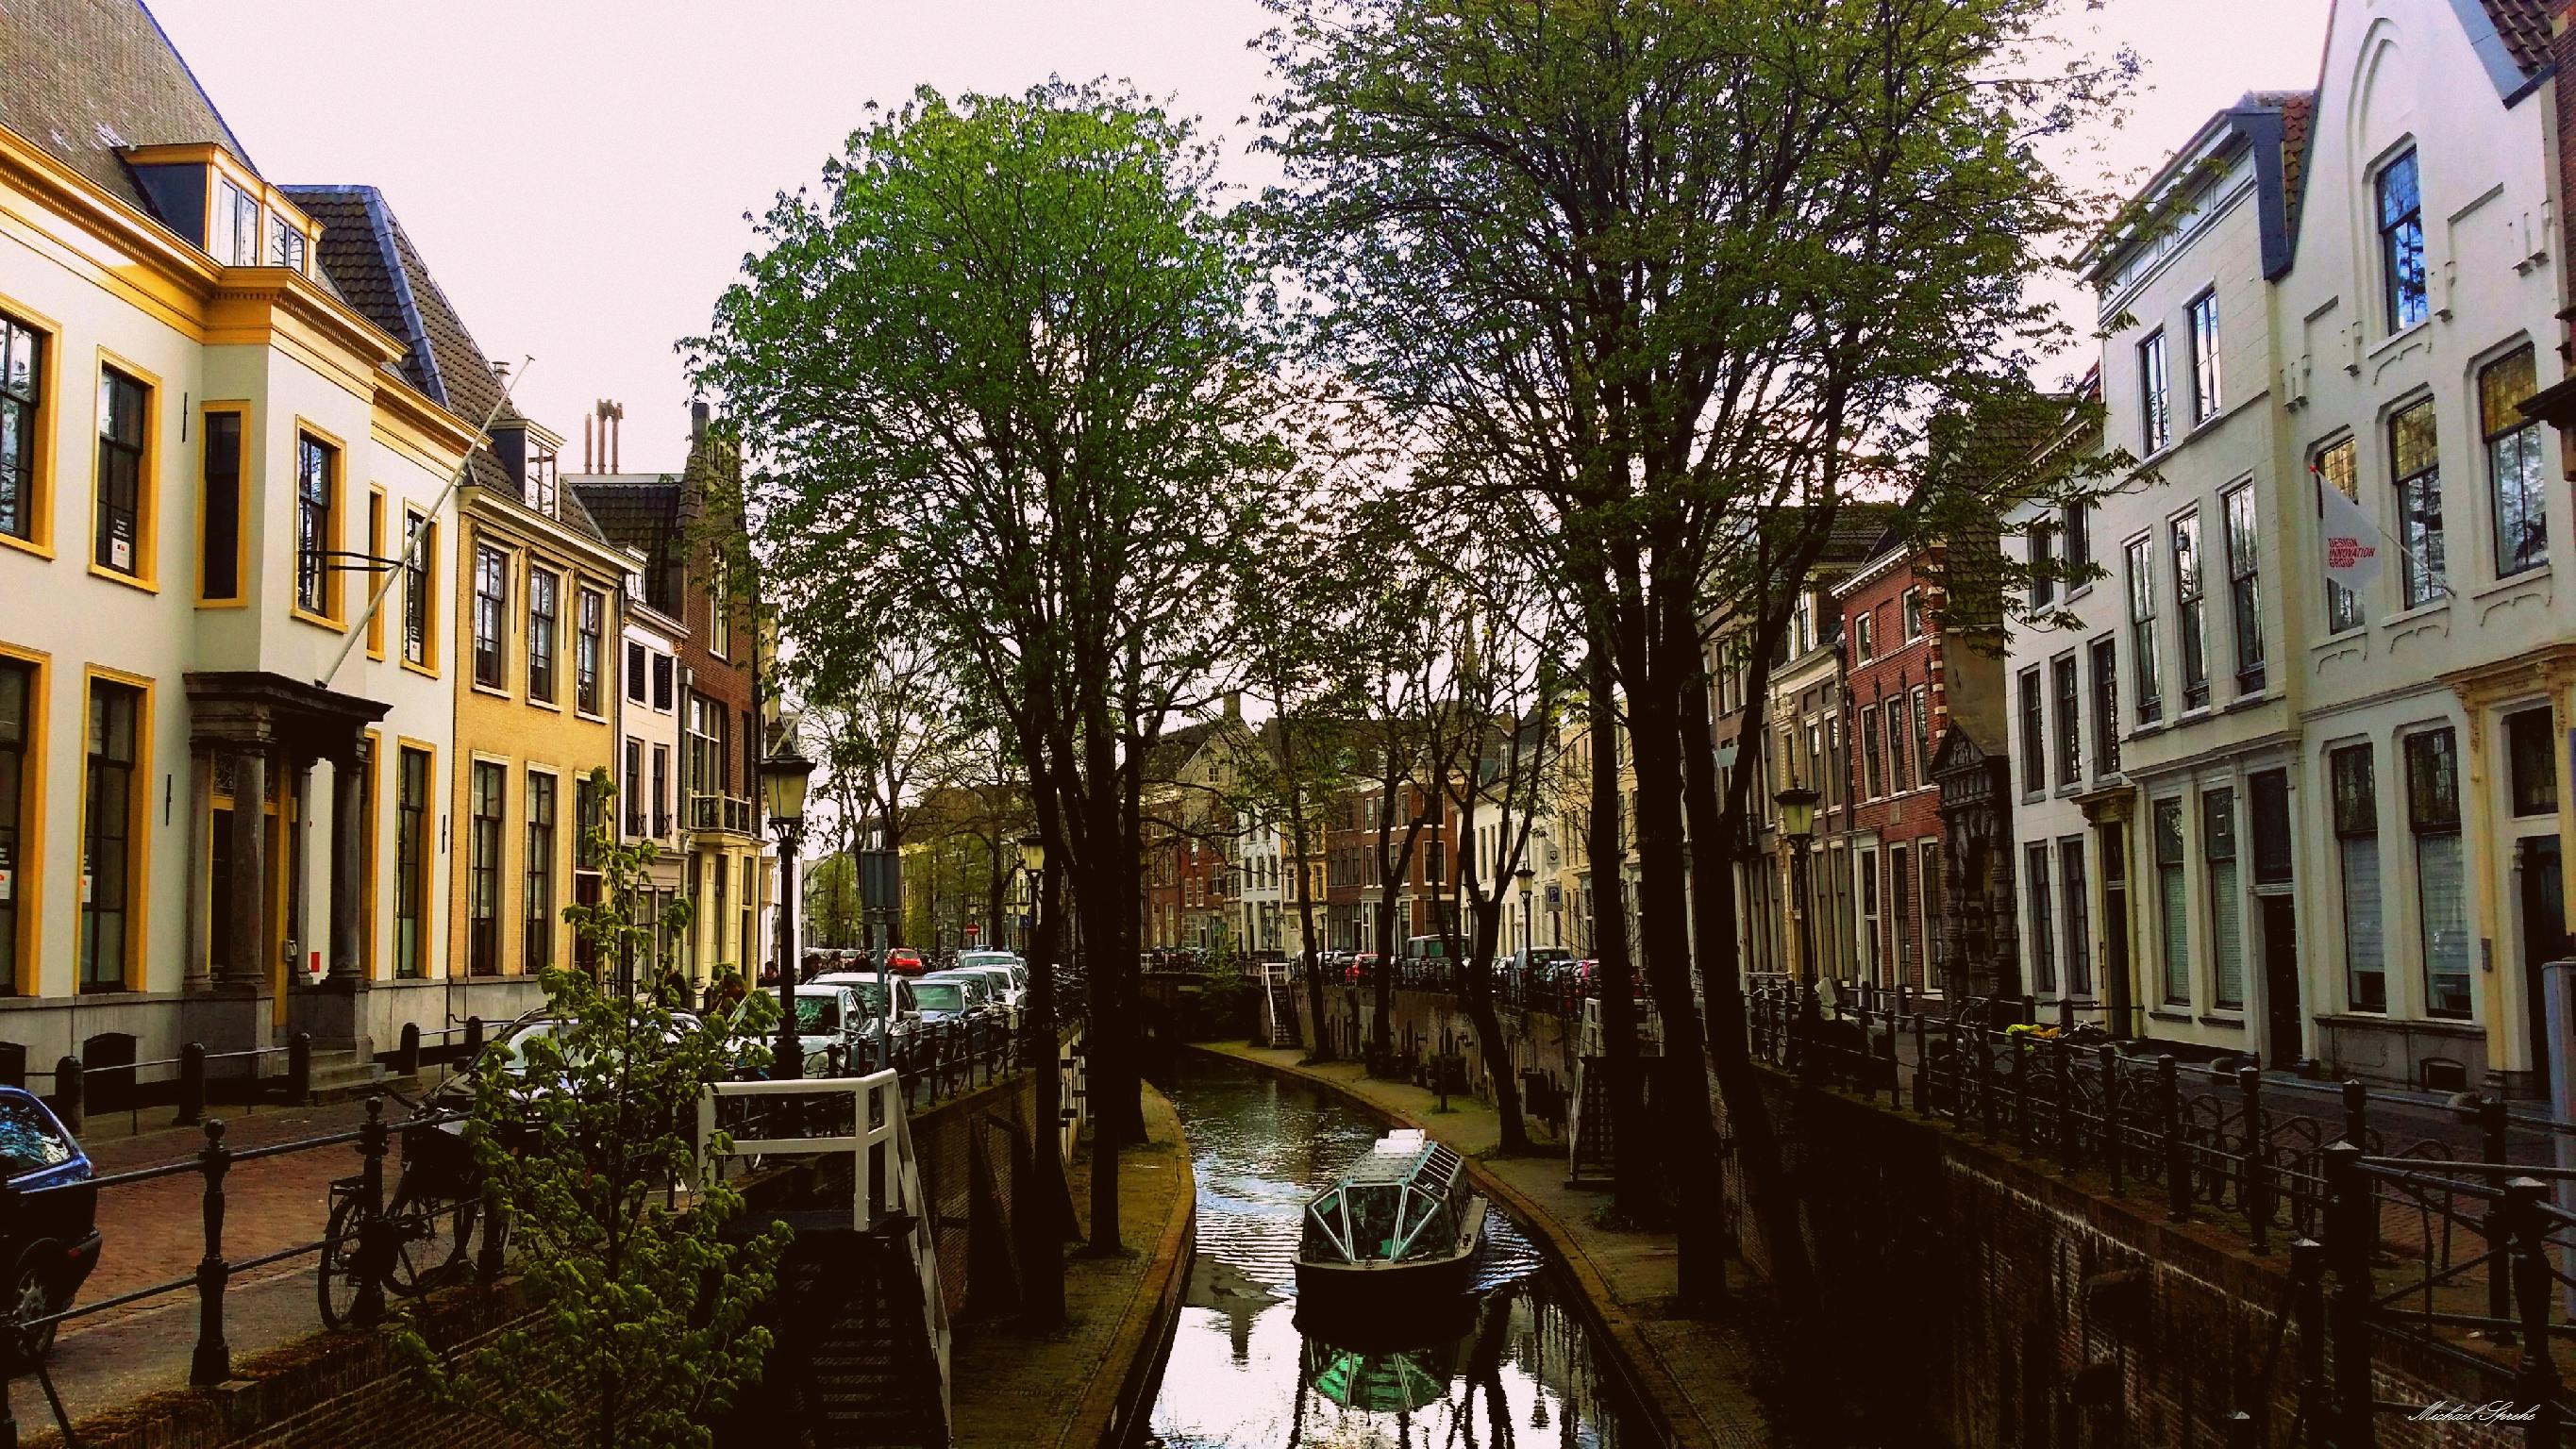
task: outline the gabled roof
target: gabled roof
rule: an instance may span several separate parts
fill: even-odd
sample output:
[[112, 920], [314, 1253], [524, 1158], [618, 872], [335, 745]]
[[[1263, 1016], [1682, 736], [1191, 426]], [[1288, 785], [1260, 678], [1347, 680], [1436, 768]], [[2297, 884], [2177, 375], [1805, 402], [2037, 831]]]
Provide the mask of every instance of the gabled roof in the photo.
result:
[[120, 154], [127, 147], [162, 144], [213, 143], [253, 170], [249, 156], [150, 12], [139, 0], [6, 0], [0, 7], [0, 122], [146, 215], [156, 214]]
[[[2547, 12], [2547, 0], [2482, 0], [2482, 9], [2493, 30], [2493, 39], [2525, 82], [2537, 79], [2551, 64], [2551, 27]], [[2477, 34], [2471, 25], [2473, 43], [2483, 42], [2488, 38]]]

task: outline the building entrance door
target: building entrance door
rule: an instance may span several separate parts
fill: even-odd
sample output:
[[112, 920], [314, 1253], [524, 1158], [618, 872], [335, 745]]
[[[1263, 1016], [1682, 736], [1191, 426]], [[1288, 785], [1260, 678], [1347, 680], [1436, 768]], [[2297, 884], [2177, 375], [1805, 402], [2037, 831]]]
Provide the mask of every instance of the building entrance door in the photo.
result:
[[2125, 822], [2105, 822], [2097, 832], [2102, 882], [2103, 993], [2108, 1009], [2108, 1027], [2115, 1037], [2126, 1038], [2132, 1035], [2131, 1009], [2133, 984], [2131, 978], [2129, 900], [2125, 844]]
[[2554, 835], [2519, 839], [2516, 854], [2518, 910], [2530, 1038], [2533, 1079], [2538, 1091], [2547, 1092], [2552, 1042], [2545, 1005], [2543, 965], [2551, 960], [2565, 957], [2567, 946], [2559, 838]]
[[2286, 894], [2258, 895], [2267, 1001], [2264, 1055], [2267, 1066], [2284, 1067], [2303, 1057], [2302, 1020], [2293, 900]]

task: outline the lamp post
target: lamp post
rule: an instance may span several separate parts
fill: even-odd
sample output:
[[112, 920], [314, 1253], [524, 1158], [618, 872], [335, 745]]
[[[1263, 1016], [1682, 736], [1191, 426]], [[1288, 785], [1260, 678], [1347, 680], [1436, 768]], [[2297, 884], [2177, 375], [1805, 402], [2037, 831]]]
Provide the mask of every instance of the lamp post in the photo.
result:
[[1041, 879], [1044, 866], [1044, 845], [1042, 837], [1034, 833], [1022, 837], [1018, 843], [1021, 855], [1021, 864], [1026, 885], [1028, 908], [1021, 933], [1023, 954], [1033, 954], [1039, 914], [1042, 907]]
[[1517, 870], [1516, 875], [1520, 890], [1521, 916], [1521, 966], [1526, 969], [1532, 945], [1531, 928], [1532, 896], [1535, 872], [1531, 866], [1524, 864]]
[[1803, 915], [1799, 932], [1799, 956], [1802, 978], [1811, 986], [1816, 980], [1813, 939], [1814, 923], [1807, 859], [1813, 836], [1815, 807], [1819, 796], [1815, 789], [1793, 785], [1774, 796], [1780, 812], [1781, 830], [1792, 846], [1793, 880], [1792, 887]]
[[802, 1076], [802, 1059], [795, 1007], [796, 977], [794, 945], [795, 862], [801, 836], [803, 807], [814, 762], [794, 750], [796, 722], [791, 716], [781, 721], [780, 750], [759, 761], [757, 773], [766, 811], [779, 838], [781, 879], [778, 932], [778, 984], [781, 1012], [772, 1079], [793, 1080]]

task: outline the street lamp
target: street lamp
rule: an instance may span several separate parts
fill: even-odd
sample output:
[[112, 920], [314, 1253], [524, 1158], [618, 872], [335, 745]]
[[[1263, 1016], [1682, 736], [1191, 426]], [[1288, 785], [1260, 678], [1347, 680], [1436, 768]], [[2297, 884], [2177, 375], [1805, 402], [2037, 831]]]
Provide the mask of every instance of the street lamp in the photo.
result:
[[1535, 872], [1531, 866], [1524, 864], [1517, 870], [1516, 875], [1520, 890], [1522, 924], [1521, 943], [1521, 965], [1525, 968], [1528, 964], [1532, 941], [1531, 928], [1532, 895]]
[[1813, 788], [1793, 786], [1779, 791], [1774, 798], [1780, 812], [1781, 831], [1793, 846], [1793, 889], [1804, 915], [1799, 934], [1801, 974], [1810, 985], [1816, 980], [1813, 950], [1814, 916], [1810, 894], [1807, 856], [1813, 840], [1815, 808], [1819, 795]]
[[795, 865], [807, 788], [815, 763], [794, 750], [796, 722], [791, 716], [782, 721], [779, 751], [758, 762], [757, 773], [766, 811], [779, 837], [781, 876], [778, 935], [779, 993], [781, 1012], [772, 1079], [793, 1080], [802, 1075], [802, 1060], [795, 1007], [796, 972], [794, 953]]
[[1023, 954], [1032, 954], [1038, 913], [1041, 909], [1041, 885], [1045, 854], [1043, 837], [1034, 833], [1024, 836], [1018, 841], [1028, 897], [1028, 909], [1021, 934]]

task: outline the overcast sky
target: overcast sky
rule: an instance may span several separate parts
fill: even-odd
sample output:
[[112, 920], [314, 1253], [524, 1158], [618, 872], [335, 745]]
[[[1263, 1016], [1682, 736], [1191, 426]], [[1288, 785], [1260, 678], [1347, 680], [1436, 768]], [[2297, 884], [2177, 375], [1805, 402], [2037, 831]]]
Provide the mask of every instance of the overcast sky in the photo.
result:
[[[815, 178], [872, 100], [895, 104], [923, 83], [945, 90], [1019, 90], [1050, 75], [1127, 78], [1200, 117], [1241, 157], [1264, 68], [1246, 45], [1266, 24], [1256, 0], [738, 0], [715, 6], [660, 0], [448, 0], [433, 6], [318, 0], [150, 0], [156, 13], [260, 168], [274, 182], [378, 185], [488, 354], [537, 359], [518, 398], [524, 410], [569, 437], [567, 467], [578, 462], [582, 417], [599, 397], [627, 405], [626, 468], [676, 468], [685, 447], [687, 390], [673, 342], [701, 328], [750, 241], [743, 213]], [[2101, 154], [2124, 173], [2152, 167], [2212, 112], [2248, 90], [2313, 86], [2329, 0], [2111, 0], [2079, 23], [2142, 53], [2148, 88]], [[1238, 159], [1233, 178], [1254, 185], [1268, 175], [1259, 161]]]

